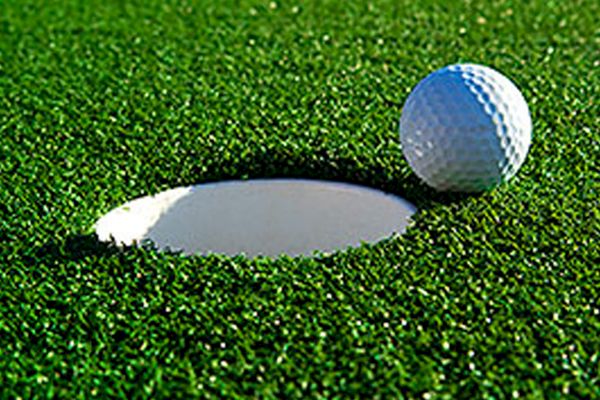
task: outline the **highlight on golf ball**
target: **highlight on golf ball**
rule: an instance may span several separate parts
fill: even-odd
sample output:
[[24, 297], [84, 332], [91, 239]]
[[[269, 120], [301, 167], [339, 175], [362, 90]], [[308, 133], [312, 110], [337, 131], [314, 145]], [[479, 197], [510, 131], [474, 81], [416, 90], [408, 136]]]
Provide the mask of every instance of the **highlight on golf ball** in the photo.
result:
[[492, 189], [514, 176], [524, 162], [531, 142], [532, 121], [526, 101], [514, 83], [496, 70], [476, 64], [457, 64], [445, 67], [430, 74], [417, 85], [410, 94], [404, 106], [400, 121], [400, 135], [403, 154], [416, 175], [428, 185], [439, 191], [476, 192]]

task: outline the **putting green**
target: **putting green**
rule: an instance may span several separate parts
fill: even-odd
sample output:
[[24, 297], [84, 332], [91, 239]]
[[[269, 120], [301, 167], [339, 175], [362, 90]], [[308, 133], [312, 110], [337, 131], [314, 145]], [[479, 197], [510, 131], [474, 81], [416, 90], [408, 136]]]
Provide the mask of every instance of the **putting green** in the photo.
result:
[[[334, 0], [160, 0], [1, 0], [0, 5], [0, 398], [86, 399], [101, 398], [318, 398], [445, 399], [600, 398], [600, 173], [598, 165], [600, 121], [599, 2], [595, 0], [556, 1]], [[404, 198], [418, 208], [404, 234], [320, 256], [270, 259], [220, 255], [194, 256], [98, 242], [93, 225], [105, 214], [129, 201], [200, 183], [295, 177], [365, 186]], [[398, 127], [405, 99], [422, 77], [446, 65], [467, 62], [491, 66], [513, 79], [530, 107], [534, 133], [529, 154], [519, 173], [506, 184], [478, 196], [439, 194], [420, 183], [403, 156]], [[143, 237], [148, 226], [133, 224], [130, 238]]]

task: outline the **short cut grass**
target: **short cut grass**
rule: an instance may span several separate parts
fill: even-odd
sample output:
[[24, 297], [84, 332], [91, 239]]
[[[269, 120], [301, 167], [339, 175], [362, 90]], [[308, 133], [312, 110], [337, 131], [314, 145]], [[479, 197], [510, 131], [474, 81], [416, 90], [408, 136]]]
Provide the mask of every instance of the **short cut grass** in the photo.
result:
[[[599, 136], [599, 1], [470, 2], [422, 1], [179, 1], [55, 1], [5, 0], [0, 3], [0, 398], [179, 398], [202, 397], [331, 398], [582, 397], [600, 397]], [[91, 226], [100, 215], [130, 199], [176, 186], [221, 180], [269, 177], [319, 178], [356, 183], [399, 194], [421, 208], [406, 235], [327, 256], [249, 260], [243, 257], [187, 257], [140, 248], [119, 249], [96, 242]], [[431, 71], [455, 62], [476, 62], [494, 67], [513, 79], [529, 102], [534, 123], [534, 138], [529, 156], [519, 175], [498, 189], [478, 196], [440, 195], [426, 188], [414, 177], [401, 153], [397, 128], [402, 105], [412, 87]]]

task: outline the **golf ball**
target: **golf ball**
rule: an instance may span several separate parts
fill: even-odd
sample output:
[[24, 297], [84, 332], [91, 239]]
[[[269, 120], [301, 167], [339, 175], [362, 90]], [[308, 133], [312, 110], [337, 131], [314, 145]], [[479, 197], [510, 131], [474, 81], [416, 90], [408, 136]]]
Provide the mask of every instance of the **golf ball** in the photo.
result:
[[403, 154], [416, 175], [433, 188], [442, 191], [477, 192], [493, 188], [512, 177], [523, 164], [531, 142], [532, 123], [527, 103], [517, 87], [507, 78], [496, 70], [484, 66], [472, 64], [458, 64], [445, 67], [432, 73], [420, 82], [410, 94], [404, 106], [400, 121], [400, 135]]

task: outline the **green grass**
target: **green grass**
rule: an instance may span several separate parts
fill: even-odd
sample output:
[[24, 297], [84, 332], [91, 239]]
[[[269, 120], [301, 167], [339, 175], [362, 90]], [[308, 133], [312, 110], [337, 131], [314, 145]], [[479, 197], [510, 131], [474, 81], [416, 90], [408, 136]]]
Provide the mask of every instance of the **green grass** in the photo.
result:
[[[600, 236], [599, 3], [595, 1], [414, 2], [404, 1], [270, 3], [266, 1], [132, 1], [5, 1], [0, 2], [0, 398], [189, 397], [453, 398], [473, 396], [491, 398], [600, 397]], [[402, 195], [420, 206], [414, 224], [402, 238], [312, 259], [191, 258], [134, 248], [122, 251], [96, 243], [91, 226], [102, 214], [132, 198], [181, 185], [227, 179], [277, 176], [329, 179], [363, 184]], [[447, 64], [466, 61], [497, 67], [516, 82], [529, 102], [534, 122], [534, 140], [525, 166], [508, 185], [478, 196], [442, 196], [420, 185], [401, 155], [397, 127], [402, 105], [412, 87], [428, 73]]]

